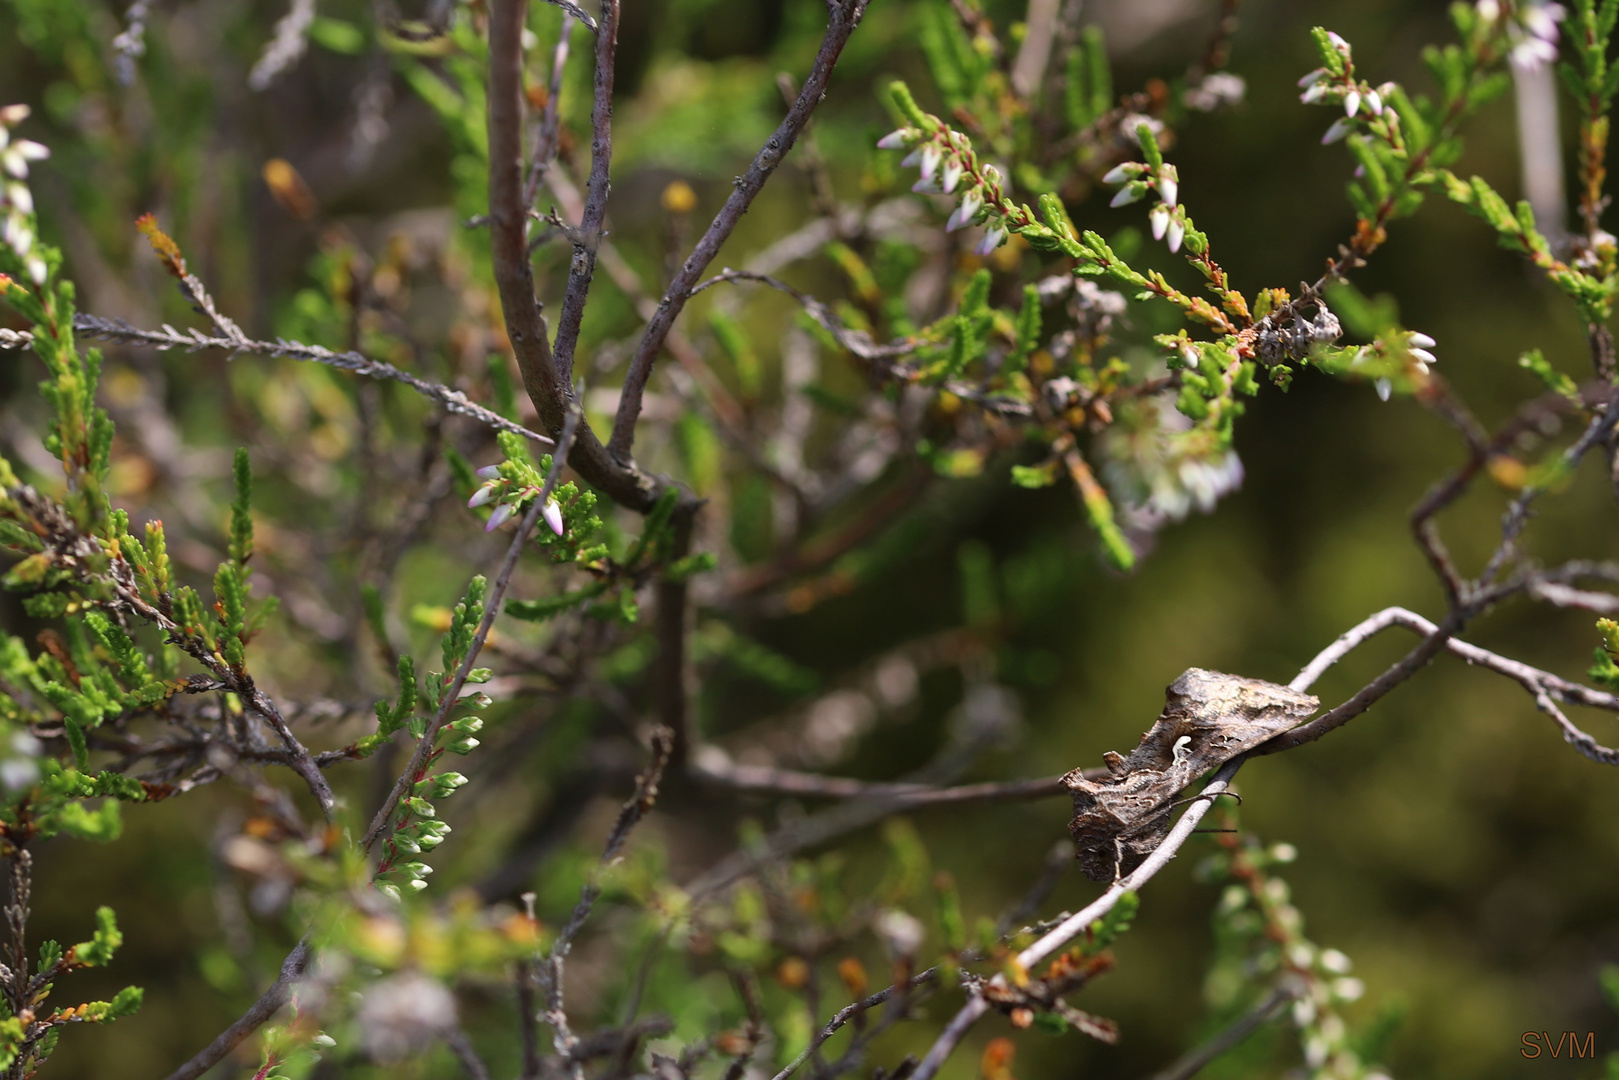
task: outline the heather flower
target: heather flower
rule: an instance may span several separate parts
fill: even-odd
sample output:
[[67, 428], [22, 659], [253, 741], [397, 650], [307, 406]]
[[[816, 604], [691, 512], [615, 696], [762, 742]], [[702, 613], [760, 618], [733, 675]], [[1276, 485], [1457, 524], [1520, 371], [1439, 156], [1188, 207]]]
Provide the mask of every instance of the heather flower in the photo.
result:
[[44, 283], [47, 271], [45, 262], [35, 249], [34, 202], [27, 182], [30, 162], [43, 160], [49, 156], [48, 148], [36, 142], [13, 137], [12, 129], [30, 114], [27, 105], [11, 105], [0, 109], [0, 173], [9, 178], [0, 183], [0, 239], [24, 264], [30, 277], [37, 286]]

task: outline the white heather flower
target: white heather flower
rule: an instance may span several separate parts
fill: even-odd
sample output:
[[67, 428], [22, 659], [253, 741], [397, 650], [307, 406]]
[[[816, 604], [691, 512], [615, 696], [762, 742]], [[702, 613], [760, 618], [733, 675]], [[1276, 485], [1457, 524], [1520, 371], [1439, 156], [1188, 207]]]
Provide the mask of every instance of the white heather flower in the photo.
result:
[[1342, 139], [1353, 130], [1353, 123], [1347, 118], [1343, 118], [1334, 122], [1323, 136], [1321, 141], [1324, 146]]
[[1007, 235], [1005, 229], [999, 226], [994, 226], [987, 230], [982, 240], [975, 250], [975, 253], [981, 256], [987, 256], [997, 249], [1004, 241]]
[[472, 509], [485, 505], [495, 497], [495, 485], [491, 484], [481, 485], [468, 501], [467, 506]]
[[1351, 90], [1345, 95], [1344, 102], [1345, 113], [1347, 117], [1354, 117], [1359, 110], [1361, 103], [1361, 95], [1358, 90]]
[[956, 158], [952, 157], [943, 166], [941, 177], [941, 186], [945, 194], [950, 194], [954, 192], [964, 172], [962, 165]]
[[1141, 199], [1145, 195], [1148, 188], [1145, 182], [1137, 180], [1127, 184], [1117, 192], [1110, 202], [1110, 207], [1119, 207], [1133, 203]]
[[1333, 974], [1347, 974], [1351, 969], [1351, 962], [1349, 957], [1339, 950], [1331, 948], [1321, 951], [1319, 958], [1320, 966], [1326, 971]]
[[564, 531], [564, 522], [561, 508], [554, 498], [548, 498], [546, 503], [542, 510], [542, 516], [555, 535], [561, 536]]
[[1347, 54], [1350, 50], [1350, 46], [1346, 39], [1332, 31], [1328, 31], [1327, 35], [1329, 40], [1340, 53]]
[[480, 468], [476, 472], [477, 476], [485, 480], [495, 480], [500, 478], [500, 467], [497, 465], [491, 465]]
[[1116, 166], [1102, 177], [1102, 182], [1108, 184], [1119, 184], [1137, 178], [1145, 168], [1141, 163], [1131, 162], [1125, 162]]
[[1304, 104], [1311, 104], [1321, 99], [1335, 88], [1329, 83], [1320, 82], [1312, 84], [1300, 94], [1300, 101]]
[[1160, 171], [1157, 180], [1157, 186], [1163, 201], [1172, 207], [1176, 204], [1178, 195], [1178, 173], [1174, 166], [1166, 163]]
[[946, 231], [954, 231], [971, 223], [982, 207], [982, 200], [977, 189], [975, 188], [966, 192], [957, 208], [952, 214], [946, 226]]
[[1488, 23], [1492, 23], [1500, 18], [1500, 9], [1498, 0], [1478, 0], [1475, 6], [1475, 11], [1482, 20]]
[[1183, 220], [1177, 217], [1171, 219], [1166, 232], [1167, 245], [1170, 252], [1175, 254], [1180, 249], [1184, 236], [1185, 228]]
[[914, 957], [920, 949], [925, 939], [925, 929], [919, 920], [907, 913], [896, 909], [881, 912], [874, 921], [873, 930], [893, 954], [899, 957]]
[[920, 165], [923, 159], [923, 149], [920, 147], [914, 149], [901, 160], [900, 165], [903, 168], [911, 168]]
[[1161, 203], [1149, 213], [1149, 223], [1154, 240], [1162, 240], [1170, 221], [1170, 211], [1167, 205]]
[[41, 144], [28, 140], [16, 140], [0, 152], [0, 167], [16, 179], [26, 179], [28, 175], [28, 162], [48, 158], [50, 150]]
[[920, 163], [922, 181], [931, 181], [935, 176], [943, 161], [943, 152], [937, 143], [929, 142], [922, 149]]
[[1382, 401], [1386, 402], [1390, 400], [1392, 389], [1392, 385], [1389, 379], [1385, 378], [1379, 378], [1374, 381], [1374, 386], [1379, 397]]
[[1366, 93], [1365, 97], [1368, 113], [1374, 116], [1380, 115], [1383, 111], [1383, 104], [1378, 90], [1371, 90]]
[[900, 149], [904, 147], [920, 133], [908, 128], [901, 128], [890, 133], [879, 139], [876, 145], [879, 149], [889, 150]]

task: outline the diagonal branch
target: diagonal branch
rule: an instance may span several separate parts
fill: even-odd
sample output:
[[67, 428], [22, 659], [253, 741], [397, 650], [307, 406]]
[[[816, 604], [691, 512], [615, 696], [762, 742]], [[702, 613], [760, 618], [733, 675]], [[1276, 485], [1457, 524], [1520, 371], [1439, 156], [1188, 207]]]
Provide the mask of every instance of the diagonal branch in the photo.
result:
[[399, 800], [426, 764], [437, 736], [459, 703], [460, 695], [489, 635], [523, 548], [559, 479], [561, 467], [576, 431], [584, 426], [576, 410], [569, 415], [544, 485], [520, 523], [485, 601], [485, 609], [464, 657], [443, 693], [438, 711], [418, 741], [415, 751], [373, 819], [361, 843], [362, 850], [369, 850], [385, 829]]
[[864, 15], [869, 0], [837, 0], [832, 5], [829, 27], [810, 73], [786, 117], [758, 153], [746, 174], [737, 180], [735, 188], [666, 291], [657, 311], [647, 328], [628, 371], [609, 444], [612, 454], [620, 460], [629, 461], [644, 391], [654, 363], [672, 327], [698, 281], [807, 124], [826, 91], [841, 52]]
[[165, 1080], [195, 1080], [228, 1055], [234, 1048], [271, 1018], [287, 1002], [294, 984], [301, 978], [308, 966], [312, 955], [307, 937], [297, 945], [283, 962], [278, 978], [250, 1008], [203, 1050], [168, 1076]]
[[573, 359], [582, 324], [584, 309], [594, 273], [598, 247], [603, 231], [610, 186], [612, 101], [619, 18], [619, 0], [602, 0], [600, 25], [597, 31], [592, 116], [592, 164], [583, 216], [580, 223], [554, 346], [554, 357], [560, 381], [566, 385], [572, 382]]

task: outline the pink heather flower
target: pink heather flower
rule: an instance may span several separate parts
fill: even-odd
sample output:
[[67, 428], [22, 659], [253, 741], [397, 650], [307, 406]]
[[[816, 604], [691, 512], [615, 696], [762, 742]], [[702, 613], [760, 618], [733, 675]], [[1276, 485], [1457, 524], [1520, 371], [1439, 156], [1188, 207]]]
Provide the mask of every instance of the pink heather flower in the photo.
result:
[[1327, 73], [1325, 68], [1317, 68], [1303, 76], [1297, 81], [1297, 85], [1301, 88], [1309, 87], [1319, 82], [1325, 77]]
[[1353, 124], [1347, 117], [1334, 122], [1322, 137], [1321, 143], [1325, 145], [1333, 143], [1342, 139], [1353, 130]]
[[485, 531], [492, 532], [510, 519], [514, 512], [513, 506], [507, 502], [496, 507], [486, 524]]
[[467, 504], [469, 508], [476, 508], [487, 504], [495, 497], [495, 485], [483, 485], [472, 495]]
[[923, 147], [920, 162], [922, 181], [931, 181], [938, 171], [943, 160], [943, 153], [940, 147], [935, 143], [930, 142]]
[[941, 177], [941, 186], [944, 193], [949, 194], [954, 192], [964, 172], [963, 167], [957, 159], [951, 157], [943, 166]]
[[973, 189], [968, 191], [963, 197], [961, 203], [952, 214], [946, 226], [946, 232], [954, 231], [971, 223], [982, 207], [982, 200], [977, 190]]
[[982, 240], [975, 250], [975, 253], [981, 256], [987, 256], [997, 249], [1006, 238], [1006, 230], [996, 225], [987, 230]]
[[876, 144], [877, 148], [887, 150], [901, 149], [919, 133], [909, 128], [901, 128], [882, 137]]
[[561, 508], [554, 498], [549, 498], [542, 510], [542, 516], [554, 533], [559, 536], [564, 533], [564, 522]]
[[500, 467], [496, 464], [478, 469], [476, 475], [480, 478], [487, 480], [495, 480], [500, 478]]

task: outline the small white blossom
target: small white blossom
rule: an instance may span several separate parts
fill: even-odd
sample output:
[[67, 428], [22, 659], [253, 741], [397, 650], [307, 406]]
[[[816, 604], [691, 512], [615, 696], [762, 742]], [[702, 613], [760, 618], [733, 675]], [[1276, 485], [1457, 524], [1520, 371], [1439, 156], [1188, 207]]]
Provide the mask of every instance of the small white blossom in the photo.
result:
[[1131, 204], [1139, 200], [1146, 194], [1147, 186], [1143, 181], [1132, 181], [1119, 190], [1110, 202], [1110, 207], [1118, 207]]
[[1162, 240], [1170, 222], [1170, 210], [1166, 205], [1160, 204], [1149, 213], [1149, 223], [1154, 240]]
[[982, 240], [975, 250], [975, 253], [981, 256], [987, 256], [997, 249], [1004, 241], [1007, 235], [1005, 229], [999, 226], [994, 226], [987, 230]]
[[1351, 118], [1355, 116], [1359, 110], [1361, 103], [1361, 95], [1358, 90], [1351, 90], [1345, 96], [1344, 101], [1344, 105], [1346, 116]]
[[1348, 956], [1338, 949], [1330, 948], [1322, 951], [1319, 957], [1320, 966], [1327, 972], [1340, 975], [1348, 973], [1351, 969], [1351, 962]]
[[1171, 220], [1168, 226], [1166, 238], [1169, 251], [1174, 254], [1180, 249], [1184, 236], [1185, 228], [1183, 220], [1177, 217]]
[[952, 214], [946, 226], [947, 231], [954, 231], [971, 223], [983, 205], [978, 190], [974, 188], [966, 192], [957, 208]]
[[486, 524], [485, 531], [490, 533], [511, 518], [514, 512], [513, 506], [508, 503], [503, 503], [494, 510]]
[[902, 149], [913, 139], [917, 137], [919, 133], [909, 128], [901, 128], [886, 135], [876, 142], [877, 148], [887, 150]]
[[1374, 116], [1380, 115], [1383, 111], [1383, 106], [1381, 98], [1377, 90], [1371, 90], [1366, 93], [1365, 98], [1368, 112]]
[[546, 503], [542, 510], [542, 516], [555, 535], [561, 536], [564, 531], [564, 521], [561, 508], [554, 498], [548, 498]]
[[941, 177], [941, 186], [944, 193], [949, 194], [954, 192], [962, 177], [964, 170], [959, 160], [952, 156], [943, 166]]
[[1166, 163], [1160, 171], [1157, 181], [1157, 186], [1163, 201], [1172, 207], [1176, 204], [1178, 196], [1178, 173], [1174, 166]]
[[1338, 141], [1342, 139], [1353, 130], [1353, 123], [1347, 118], [1343, 118], [1334, 122], [1320, 140], [1324, 146]]
[[1125, 162], [1116, 166], [1102, 177], [1102, 182], [1108, 184], [1119, 184], [1136, 178], [1144, 171], [1145, 166], [1136, 162]]

